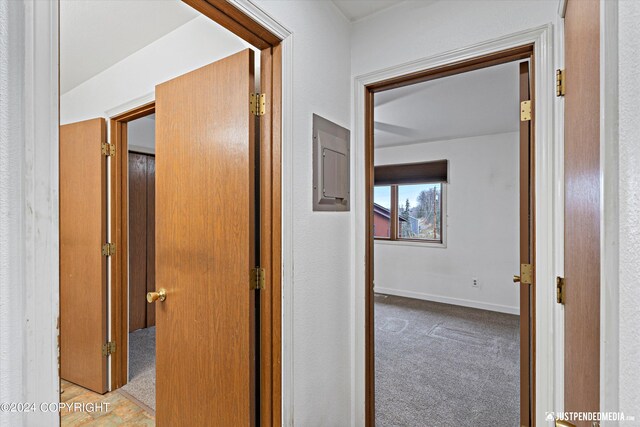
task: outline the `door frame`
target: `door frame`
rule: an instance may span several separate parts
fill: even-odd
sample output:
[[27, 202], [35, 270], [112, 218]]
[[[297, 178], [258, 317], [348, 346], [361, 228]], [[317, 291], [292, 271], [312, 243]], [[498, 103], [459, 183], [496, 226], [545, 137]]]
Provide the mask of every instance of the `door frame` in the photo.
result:
[[[219, 0], [182, 0], [187, 4], [241, 38], [261, 51], [260, 92], [266, 94], [266, 113], [260, 118], [260, 190], [260, 266], [266, 270], [266, 287], [260, 291], [260, 415], [262, 425], [281, 425], [283, 417], [283, 357], [282, 346], [283, 324], [283, 259], [282, 255], [283, 237], [282, 227], [283, 157], [283, 60], [290, 66], [290, 58], [283, 59], [283, 51], [289, 43], [285, 43], [290, 35], [265, 16], [261, 16], [259, 9]], [[111, 357], [111, 390], [124, 386], [128, 379], [128, 164], [127, 122], [155, 113], [155, 101], [146, 101], [110, 118], [110, 143], [114, 144], [116, 151], [115, 161], [111, 163], [110, 174], [111, 214], [110, 218], [111, 242], [116, 244], [117, 251], [110, 264], [110, 307], [111, 313], [110, 326], [111, 340], [116, 342], [116, 351]], [[250, 16], [260, 16], [259, 22]], [[291, 359], [285, 355], [287, 361]]]
[[116, 343], [116, 351], [111, 357], [111, 391], [124, 386], [128, 380], [128, 335], [129, 311], [128, 302], [129, 298], [128, 283], [129, 274], [128, 247], [129, 210], [128, 195], [128, 151], [127, 128], [129, 122], [155, 113], [155, 100], [109, 118], [109, 133], [110, 143], [116, 147], [115, 161], [110, 163], [110, 205], [111, 213], [110, 218], [111, 242], [116, 245], [116, 252], [111, 261], [110, 273], [111, 277], [110, 308], [110, 340]]
[[[374, 186], [374, 94], [379, 92], [429, 81], [515, 61], [527, 60], [534, 65], [535, 59], [532, 44], [522, 46], [424, 70], [419, 72], [402, 75], [389, 80], [373, 83], [365, 86], [365, 151], [366, 211], [367, 248], [365, 256], [367, 287], [365, 293], [365, 325], [367, 336], [365, 341], [366, 361], [366, 425], [375, 426], [375, 368], [374, 261], [373, 206], [372, 194]], [[521, 308], [520, 315], [520, 343], [524, 334], [531, 338], [529, 356], [520, 355], [520, 372], [525, 361], [530, 374], [526, 375], [528, 384], [520, 384], [520, 397], [526, 397], [527, 402], [525, 406], [520, 398], [520, 425], [535, 426], [531, 415], [535, 406], [535, 380], [531, 374], [535, 374], [535, 332], [531, 326], [535, 325], [535, 295], [527, 296], [524, 301], [521, 293], [519, 304]], [[535, 163], [535, 156], [527, 155], [528, 163], [526, 171], [522, 169], [522, 161], [519, 168], [520, 184], [519, 202], [520, 206], [519, 225], [522, 246], [523, 229], [527, 237], [526, 242], [527, 262], [535, 267], [535, 236], [529, 230], [535, 230], [535, 171], [532, 167]], [[530, 124], [527, 122], [526, 143], [531, 153], [535, 153], [535, 109]], [[532, 215], [524, 214], [522, 208], [523, 198], [523, 172], [528, 178], [529, 183], [526, 187], [527, 209]], [[528, 72], [527, 93], [536, 86], [534, 72]], [[525, 324], [521, 318], [523, 303], [529, 310], [529, 319]], [[533, 285], [518, 284], [521, 292], [525, 289], [531, 293], [529, 286], [535, 287], [535, 279]], [[519, 135], [519, 145], [521, 155], [523, 133], [521, 121]], [[527, 96], [535, 105], [535, 96], [532, 92]], [[518, 96], [522, 97], [523, 88], [520, 82]], [[529, 413], [523, 421], [523, 409]], [[520, 71], [517, 79], [521, 81]], [[523, 223], [523, 217], [529, 218]]]
[[554, 78], [552, 48], [552, 29], [550, 24], [435, 56], [355, 77], [355, 146], [356, 153], [354, 245], [356, 258], [364, 261], [355, 271], [355, 343], [354, 360], [355, 372], [356, 418], [371, 427], [375, 421], [373, 383], [374, 376], [372, 272], [373, 246], [368, 208], [371, 197], [369, 189], [373, 174], [372, 143], [373, 129], [371, 123], [373, 91], [403, 85], [473, 69], [480, 61], [486, 65], [492, 61], [505, 62], [505, 52], [513, 53], [529, 45], [533, 55], [531, 74], [536, 81], [531, 90], [536, 120], [533, 126], [533, 138], [535, 165], [533, 172], [535, 230], [531, 238], [536, 242], [533, 255], [536, 264], [535, 283], [531, 297], [537, 302], [532, 309], [532, 363], [534, 375], [532, 379], [532, 425], [554, 407], [554, 355], [555, 349], [553, 337], [555, 326], [554, 317], [559, 316], [554, 297], [557, 264], [553, 255], [558, 251], [554, 221], [558, 213], [558, 207], [554, 202], [558, 179], [557, 170], [558, 146], [554, 144], [553, 109]]

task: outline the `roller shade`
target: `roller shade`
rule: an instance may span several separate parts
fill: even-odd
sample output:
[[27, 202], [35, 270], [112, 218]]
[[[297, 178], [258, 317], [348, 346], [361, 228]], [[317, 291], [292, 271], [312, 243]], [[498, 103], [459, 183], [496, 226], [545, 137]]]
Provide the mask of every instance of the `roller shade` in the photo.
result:
[[448, 182], [448, 160], [440, 160], [425, 162], [375, 166], [374, 171], [374, 185], [380, 185], [412, 184], [423, 183], [433, 183]]

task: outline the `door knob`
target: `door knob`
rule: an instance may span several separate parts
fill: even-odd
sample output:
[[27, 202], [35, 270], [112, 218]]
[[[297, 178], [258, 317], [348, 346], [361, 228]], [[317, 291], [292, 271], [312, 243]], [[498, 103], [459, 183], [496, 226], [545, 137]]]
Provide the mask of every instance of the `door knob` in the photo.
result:
[[518, 275], [514, 275], [513, 277], [513, 281], [514, 283], [518, 283], [521, 282], [521, 277]]
[[166, 290], [164, 289], [159, 289], [158, 291], [148, 292], [147, 295], [147, 299], [148, 303], [152, 303], [159, 300], [161, 302], [163, 302], [166, 298]]

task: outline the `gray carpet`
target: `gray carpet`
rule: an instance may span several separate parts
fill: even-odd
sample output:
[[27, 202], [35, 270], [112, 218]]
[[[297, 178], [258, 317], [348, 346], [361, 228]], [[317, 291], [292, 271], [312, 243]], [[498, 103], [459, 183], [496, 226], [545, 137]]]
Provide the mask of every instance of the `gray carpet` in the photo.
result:
[[155, 399], [156, 369], [155, 360], [155, 326], [137, 330], [129, 334], [129, 382], [121, 388], [126, 392], [154, 410], [156, 409]]
[[407, 427], [487, 426], [506, 427], [519, 425], [519, 320], [518, 316], [420, 300], [376, 294], [375, 299], [375, 363], [376, 427]]

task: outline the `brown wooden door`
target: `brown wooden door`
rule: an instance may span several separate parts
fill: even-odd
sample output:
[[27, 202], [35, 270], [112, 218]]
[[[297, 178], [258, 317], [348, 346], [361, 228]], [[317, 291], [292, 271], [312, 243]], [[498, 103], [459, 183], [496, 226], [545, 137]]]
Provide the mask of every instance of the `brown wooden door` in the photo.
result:
[[[599, 44], [600, 0], [568, 0], [565, 18], [565, 153], [564, 171], [565, 175], [565, 322], [564, 411], [599, 411], [599, 372], [600, 274], [600, 182], [599, 73], [600, 61]], [[576, 422], [577, 426], [591, 426], [590, 422]]]
[[155, 305], [146, 303], [146, 293], [155, 290], [155, 158], [151, 155], [131, 152], [128, 157], [129, 167], [129, 261], [129, 332], [155, 325]]
[[107, 339], [107, 312], [106, 257], [102, 255], [102, 245], [107, 242], [106, 225], [107, 200], [106, 193], [106, 160], [101, 151], [101, 144], [106, 141], [106, 125], [104, 119], [99, 118], [60, 126], [59, 171], [60, 205], [60, 348], [61, 378], [99, 393], [107, 392], [107, 358], [102, 355], [102, 348]]
[[[534, 264], [532, 231], [533, 225], [532, 178], [532, 161], [533, 157], [532, 134], [532, 120], [521, 120], [520, 125], [519, 167], [520, 179], [519, 193], [520, 203], [520, 264]], [[532, 354], [533, 342], [532, 326], [533, 300], [532, 284], [519, 282], [520, 293], [520, 426], [533, 426], [531, 399], [533, 395], [532, 382], [533, 377]], [[533, 101], [531, 96], [529, 62], [523, 62], [519, 64], [520, 78], [519, 83], [520, 101]]]
[[147, 155], [130, 152], [128, 157], [129, 167], [128, 177], [129, 193], [129, 295], [129, 332], [147, 327], [147, 303], [146, 299], [147, 287], [147, 209], [148, 205], [147, 196]]
[[[147, 195], [147, 209], [146, 232], [146, 292], [154, 291], [156, 287], [155, 282], [155, 156], [147, 156], [147, 171], [146, 175]], [[146, 304], [146, 327], [150, 327], [155, 325], [155, 304]]]
[[156, 419], [158, 426], [244, 426], [253, 424], [254, 386], [254, 294], [249, 287], [249, 273], [255, 262], [254, 208], [255, 182], [254, 158], [255, 118], [249, 110], [249, 95], [254, 89], [253, 52], [246, 50], [156, 86], [156, 289], [166, 289], [166, 301], [156, 301], [156, 334], [157, 388]]

